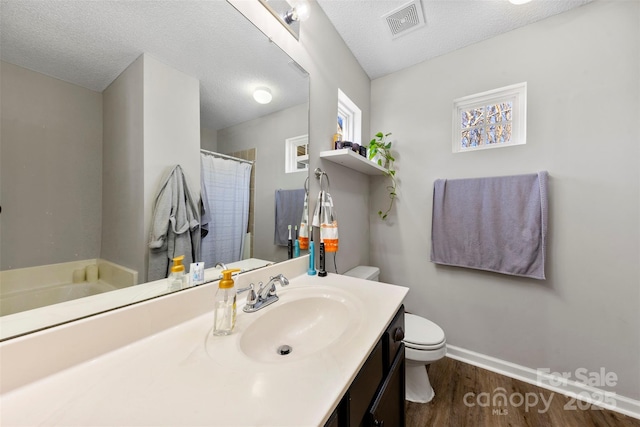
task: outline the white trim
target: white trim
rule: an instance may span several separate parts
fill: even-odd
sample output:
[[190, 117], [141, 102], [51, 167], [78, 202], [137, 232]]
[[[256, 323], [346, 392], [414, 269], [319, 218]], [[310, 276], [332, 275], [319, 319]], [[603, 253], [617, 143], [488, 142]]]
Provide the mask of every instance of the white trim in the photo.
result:
[[[361, 139], [362, 131], [361, 133], [362, 123], [362, 113], [360, 109], [342, 90], [338, 88], [338, 111], [342, 112], [347, 118], [346, 128], [344, 129], [343, 140], [354, 142], [362, 145]], [[338, 113], [336, 115], [337, 118]]]
[[[571, 379], [566, 379], [548, 374], [541, 374], [540, 371], [465, 349], [447, 344], [447, 357], [534, 385], [592, 404], [635, 418], [640, 420], [640, 401], [629, 398], [578, 382]], [[609, 401], [613, 403], [610, 405], [602, 404]], [[595, 396], [595, 398], [589, 398], [584, 395]], [[542, 382], [540, 376], [544, 376]]]
[[[455, 99], [453, 103], [452, 126], [452, 153], [458, 153], [526, 144], [526, 127], [527, 117], [526, 113], [527, 97], [527, 83], [524, 82], [496, 89]], [[498, 143], [473, 147], [462, 148], [460, 144], [461, 122], [461, 115], [463, 111], [478, 107], [483, 107], [488, 104], [498, 103], [512, 101], [512, 130], [511, 141], [508, 143]]]
[[[301, 145], [307, 145], [307, 154], [308, 152], [308, 135], [306, 134], [295, 137], [285, 139], [285, 173], [308, 172], [308, 161], [309, 155], [297, 156], [297, 147]], [[305, 163], [305, 169], [298, 169], [298, 163]]]

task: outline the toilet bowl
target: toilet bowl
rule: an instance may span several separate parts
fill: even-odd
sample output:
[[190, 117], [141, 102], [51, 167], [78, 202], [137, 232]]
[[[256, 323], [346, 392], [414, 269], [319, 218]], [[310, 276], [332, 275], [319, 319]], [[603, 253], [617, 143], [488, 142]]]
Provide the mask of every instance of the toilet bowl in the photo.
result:
[[417, 315], [405, 313], [405, 337], [403, 341], [405, 345], [406, 373], [406, 399], [413, 402], [425, 403], [431, 401], [435, 394], [428, 377], [426, 365], [443, 358], [446, 354], [446, 341], [444, 331], [435, 323]]
[[[428, 377], [426, 366], [446, 356], [446, 340], [444, 332], [436, 323], [424, 318], [413, 314], [405, 313], [405, 336], [403, 340], [405, 347], [406, 373], [406, 399], [413, 402], [424, 403], [431, 401], [435, 394]], [[368, 280], [379, 281], [379, 268], [369, 266], [358, 266], [348, 271], [344, 275]]]

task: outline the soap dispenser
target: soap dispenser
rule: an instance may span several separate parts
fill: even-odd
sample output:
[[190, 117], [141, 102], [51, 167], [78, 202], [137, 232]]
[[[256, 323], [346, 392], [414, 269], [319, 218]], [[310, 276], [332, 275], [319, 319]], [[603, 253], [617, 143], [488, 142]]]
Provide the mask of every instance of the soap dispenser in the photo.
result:
[[222, 278], [219, 282], [219, 286], [214, 298], [214, 318], [213, 335], [227, 335], [231, 334], [235, 325], [236, 311], [236, 291], [234, 281], [232, 277], [232, 273], [242, 271], [239, 269], [222, 270]]
[[173, 258], [173, 264], [168, 280], [168, 285], [169, 291], [174, 291], [182, 289], [187, 287], [187, 282], [188, 278], [185, 273], [185, 269], [182, 260], [184, 259], [184, 255]]

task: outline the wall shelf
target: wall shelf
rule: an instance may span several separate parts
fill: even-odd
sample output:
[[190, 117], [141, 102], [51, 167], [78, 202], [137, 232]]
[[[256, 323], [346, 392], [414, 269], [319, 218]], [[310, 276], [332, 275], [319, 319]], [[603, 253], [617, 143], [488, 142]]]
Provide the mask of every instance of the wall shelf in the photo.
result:
[[387, 173], [387, 169], [382, 167], [370, 160], [356, 153], [349, 148], [342, 148], [344, 149], [322, 151], [319, 157], [341, 165], [369, 175], [383, 175]]

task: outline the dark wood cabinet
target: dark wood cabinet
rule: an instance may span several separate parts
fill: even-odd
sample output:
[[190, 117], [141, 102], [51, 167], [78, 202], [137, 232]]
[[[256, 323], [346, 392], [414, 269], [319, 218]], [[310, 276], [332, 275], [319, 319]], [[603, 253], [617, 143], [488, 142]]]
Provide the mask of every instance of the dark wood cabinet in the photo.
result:
[[403, 340], [405, 335], [404, 314], [404, 306], [401, 306], [386, 330], [382, 338], [384, 347], [383, 354], [385, 357], [383, 361], [385, 369], [385, 372], [388, 372], [401, 346], [403, 346]]
[[368, 419], [363, 425], [385, 427], [405, 426], [404, 397], [405, 399], [405, 368], [404, 345], [401, 344], [395, 359], [388, 374], [368, 412]]
[[339, 414], [337, 410], [333, 412], [333, 413], [327, 422], [326, 421], [325, 427], [340, 427], [341, 423], [340, 425]]
[[379, 341], [351, 385], [348, 392], [348, 410], [349, 426], [360, 426], [368, 411], [377, 391], [384, 379], [383, 358], [383, 342]]
[[402, 342], [404, 335], [404, 306], [401, 306], [351, 385], [349, 389], [324, 427], [367, 427], [371, 426], [404, 427], [405, 423], [404, 406], [405, 396], [405, 361], [404, 346]]

